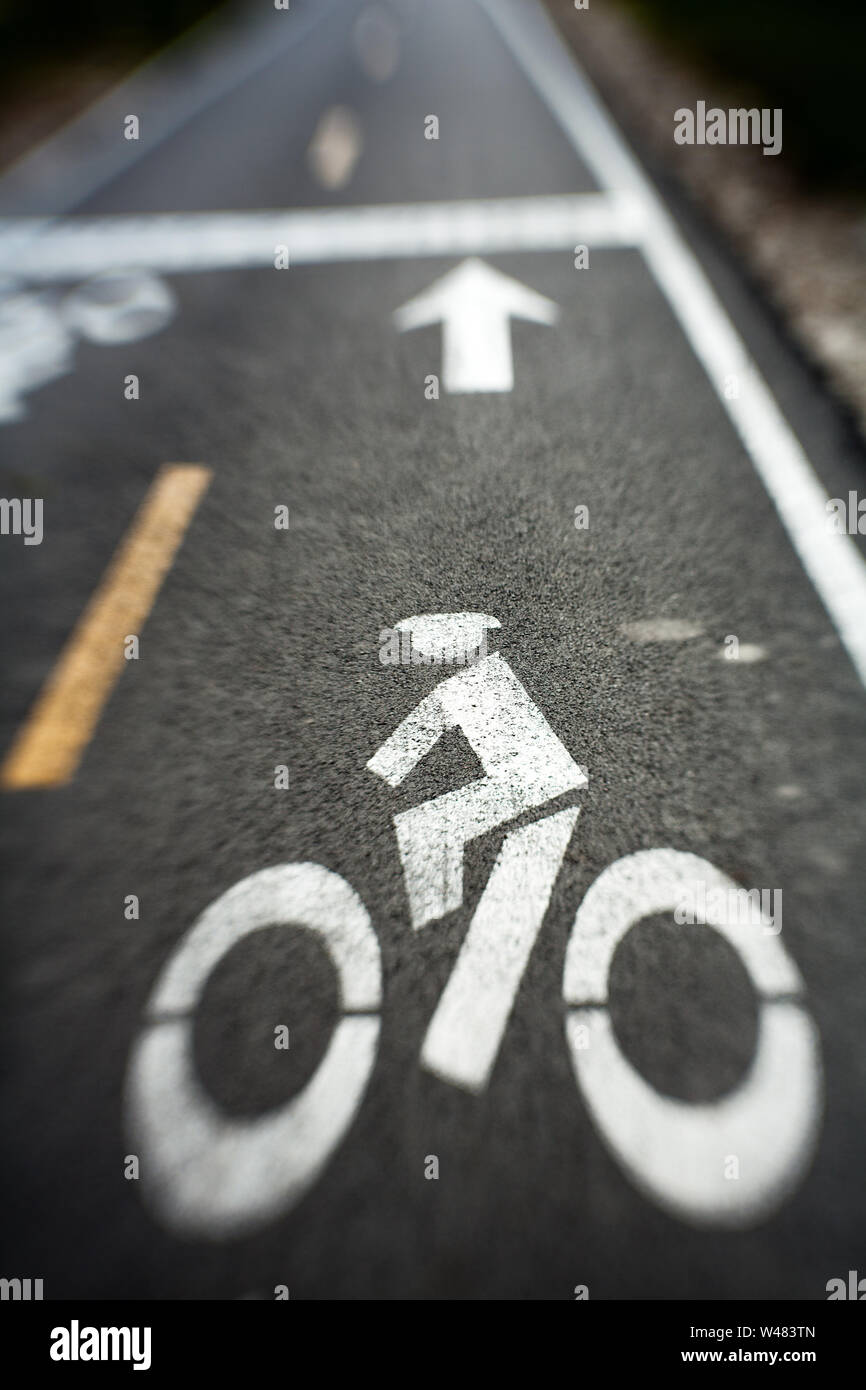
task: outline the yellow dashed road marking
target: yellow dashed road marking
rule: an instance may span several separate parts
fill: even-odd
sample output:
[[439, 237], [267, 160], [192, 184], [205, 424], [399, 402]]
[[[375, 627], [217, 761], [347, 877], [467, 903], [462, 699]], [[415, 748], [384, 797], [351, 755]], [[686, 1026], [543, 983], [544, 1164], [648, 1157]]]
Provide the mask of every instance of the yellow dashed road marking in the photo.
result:
[[15, 789], [62, 786], [74, 775], [124, 663], [124, 638], [141, 630], [213, 473], [201, 465], [166, 465], [160, 471], [16, 737], [0, 769], [0, 788]]

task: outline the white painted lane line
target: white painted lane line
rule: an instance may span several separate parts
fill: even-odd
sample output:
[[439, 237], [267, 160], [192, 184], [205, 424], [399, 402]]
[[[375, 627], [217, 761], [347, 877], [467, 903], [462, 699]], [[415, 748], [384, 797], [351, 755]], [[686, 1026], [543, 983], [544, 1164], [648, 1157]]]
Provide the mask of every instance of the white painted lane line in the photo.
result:
[[[596, 96], [539, 5], [532, 0], [477, 0], [602, 187], [632, 197], [640, 207], [635, 223], [644, 229], [641, 247], [657, 283], [667, 299], [762, 480], [793, 545], [846, 648], [862, 683], [866, 686], [866, 563], [848, 536], [827, 530], [825, 506], [827, 495], [700, 266]], [[725, 385], [733, 377], [739, 391], [726, 394]]]
[[556, 321], [559, 311], [557, 304], [514, 279], [490, 267], [478, 258], [469, 258], [395, 312], [394, 319], [401, 332], [440, 322], [443, 326], [442, 372], [444, 388], [451, 393], [505, 392], [513, 390], [513, 365], [510, 320], [514, 317], [548, 325]]
[[517, 63], [561, 126], [578, 153], [603, 189], [629, 191], [650, 204], [658, 203], [654, 192], [591, 87], [540, 6], [527, 0], [477, 0], [497, 30]]
[[55, 222], [50, 219], [0, 219], [0, 272], [36, 282], [76, 279], [110, 269], [137, 267], [171, 273], [274, 265], [275, 246], [288, 246], [291, 265], [392, 258], [494, 254], [498, 252], [566, 250], [581, 242], [600, 247], [636, 245], [640, 239], [640, 206], [628, 195], [588, 194], [370, 206], [337, 209], [120, 216]]
[[576, 806], [508, 834], [478, 905], [456, 963], [428, 1029], [421, 1054], [421, 1064], [447, 1082], [476, 1093], [486, 1088], [533, 945], [540, 929], [561, 864], [580, 810]]
[[[826, 507], [828, 496], [803, 450], [697, 264], [684, 245], [676, 246], [672, 237], [649, 234], [643, 250], [655, 278], [666, 295], [746, 449], [804, 567], [839, 634], [863, 684], [866, 685], [866, 563], [849, 536], [829, 530]], [[727, 396], [723, 384], [732, 377], [737, 383], [737, 395]]]

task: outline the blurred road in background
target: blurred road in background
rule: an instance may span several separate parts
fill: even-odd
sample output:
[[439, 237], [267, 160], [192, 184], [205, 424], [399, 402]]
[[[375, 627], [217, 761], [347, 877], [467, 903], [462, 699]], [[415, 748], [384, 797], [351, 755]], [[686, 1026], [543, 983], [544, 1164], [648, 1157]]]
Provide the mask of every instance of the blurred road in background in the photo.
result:
[[[744, 280], [683, 207], [663, 207], [536, 5], [525, 0], [298, 4], [283, 12], [259, 4], [132, 81], [0, 184], [0, 452], [4, 498], [44, 499], [42, 538], [3, 534], [3, 1105], [4, 1275], [44, 1278], [46, 1298], [306, 1298], [567, 1298], [826, 1298], [825, 1284], [863, 1262], [864, 998], [866, 574], [862, 537], [832, 531], [824, 502], [862, 488], [863, 453]], [[767, 890], [778, 914], [726, 930], [675, 922], [674, 903], [693, 886]], [[444, 632], [480, 652], [470, 665], [417, 662]], [[464, 615], [447, 625], [415, 621], [411, 649], [393, 629], [422, 615]]]

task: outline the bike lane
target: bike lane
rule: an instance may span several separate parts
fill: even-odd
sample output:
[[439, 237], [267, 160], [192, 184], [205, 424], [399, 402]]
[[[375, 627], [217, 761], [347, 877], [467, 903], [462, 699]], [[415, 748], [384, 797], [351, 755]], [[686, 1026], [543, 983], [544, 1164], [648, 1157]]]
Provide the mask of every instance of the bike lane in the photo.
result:
[[[214, 468], [214, 478], [145, 631], [140, 662], [124, 675], [72, 787], [20, 796], [6, 838], [22, 866], [8, 916], [29, 928], [6, 947], [16, 972], [9, 1026], [22, 1061], [10, 1094], [21, 1151], [11, 1178], [27, 1197], [13, 1252], [65, 1292], [106, 1292], [109, 1269], [127, 1294], [237, 1297], [284, 1282], [295, 1296], [568, 1295], [581, 1282], [596, 1296], [683, 1295], [820, 1296], [825, 1266], [845, 1265], [859, 1156], [844, 1136], [859, 1084], [848, 1041], [862, 1015], [857, 990], [862, 689], [728, 420], [637, 251], [591, 248], [587, 270], [567, 250], [485, 256], [486, 263], [559, 307], [553, 324], [512, 322], [513, 390], [424, 397], [426, 378], [443, 373], [440, 326], [399, 334], [392, 315], [455, 267], [455, 256], [308, 267], [178, 276], [181, 311], [166, 334], [135, 345], [142, 377], [160, 381], [132, 442], [124, 406], [103, 404], [117, 366], [90, 350], [75, 376], [28, 400], [33, 458], [53, 445], [59, 469], [64, 419], [80, 469], [122, 457], [141, 480], [154, 457], [196, 458]], [[821, 1038], [829, 1102], [813, 1170], [768, 1226], [731, 1236], [673, 1221], [633, 1188], [602, 1146], [570, 1074], [561, 997], [564, 951], [576, 908], [596, 876], [621, 855], [660, 844], [704, 856], [743, 886], [785, 890], [783, 941], [800, 969]], [[292, 1213], [229, 1245], [176, 1239], [157, 1222], [123, 1174], [122, 1083], [152, 982], [195, 917], [224, 890], [262, 867], [307, 859], [342, 875], [360, 895], [381, 943], [384, 992], [379, 1060], [358, 1118], [318, 1184]], [[481, 774], [475, 756], [457, 735], [445, 736], [395, 793], [365, 767], [378, 748], [444, 674], [440, 668], [382, 665], [382, 632], [412, 614], [472, 609], [497, 617], [497, 647], [589, 783], [570, 799], [581, 810], [487, 1088], [471, 1096], [418, 1068], [423, 1039], [503, 840], [499, 828], [467, 845], [463, 908], [412, 932], [393, 816]], [[736, 1086], [755, 1049], [756, 1004], [735, 957], [707, 930], [657, 925], [635, 932], [616, 979], [622, 1045], [659, 1089], [694, 1102]], [[211, 983], [195, 1031], [201, 1077], [227, 1112], [250, 1115], [295, 1094], [316, 1069], [336, 1017], [336, 984], [319, 947], [302, 933], [273, 931], [251, 938]], [[544, 167], [547, 126], [520, 149], [528, 167]], [[35, 1168], [24, 1157], [47, 1130], [54, 1162]], [[99, 442], [88, 444], [83, 417], [99, 400]], [[285, 1022], [292, 1036], [286, 1056], [273, 1049], [273, 1027]], [[126, 894], [141, 895], [141, 920], [123, 920]], [[39, 1234], [25, 1213], [35, 1206], [53, 1218]], [[289, 530], [274, 530], [277, 506], [289, 506]], [[439, 1157], [439, 1180], [424, 1178], [428, 1155]], [[471, 177], [448, 195], [479, 196]], [[740, 659], [725, 657], [728, 636], [741, 642]], [[423, 175], [402, 196], [424, 196]]]

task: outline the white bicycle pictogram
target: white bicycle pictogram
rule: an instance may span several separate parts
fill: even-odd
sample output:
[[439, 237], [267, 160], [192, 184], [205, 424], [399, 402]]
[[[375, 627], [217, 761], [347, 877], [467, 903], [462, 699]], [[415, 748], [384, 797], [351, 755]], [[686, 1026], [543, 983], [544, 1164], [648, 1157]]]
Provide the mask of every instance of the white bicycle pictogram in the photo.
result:
[[[348, 1133], [368, 1086], [377, 1056], [383, 991], [380, 946], [369, 915], [356, 890], [340, 874], [306, 861], [262, 869], [233, 886], [207, 907], [178, 943], [156, 981], [129, 1062], [126, 1091], [127, 1128], [148, 1202], [158, 1219], [179, 1233], [214, 1238], [245, 1235], [290, 1210], [311, 1188]], [[747, 1226], [769, 1215], [798, 1183], [811, 1157], [821, 1120], [822, 1082], [817, 1030], [803, 1001], [804, 981], [777, 935], [727, 921], [724, 912], [707, 920], [736, 949], [759, 1001], [757, 1043], [749, 1068], [736, 1089], [709, 1103], [688, 1103], [663, 1095], [641, 1076], [620, 1050], [607, 1005], [609, 972], [616, 946], [642, 917], [669, 912], [700, 883], [709, 901], [738, 887], [711, 862], [666, 846], [628, 854], [603, 869], [579, 904], [568, 941], [564, 969], [565, 1034], [575, 1080], [600, 1138], [633, 1184], [668, 1213], [698, 1226]], [[460, 728], [483, 766], [484, 777], [394, 815], [412, 928], [422, 930], [462, 905], [464, 849], [468, 842], [586, 786], [588, 781], [502, 655], [484, 655], [441, 681], [400, 724], [367, 764], [369, 771], [396, 789], [447, 730]], [[206, 983], [227, 952], [251, 932], [274, 926], [302, 926], [320, 935], [338, 977], [341, 1015], [318, 1068], [302, 1090], [281, 1107], [252, 1119], [227, 1116], [207, 1093], [195, 1071], [192, 1026]], [[579, 816], [575, 805], [508, 830], [423, 1041], [420, 1065], [476, 1095], [488, 1085], [517, 991]], [[401, 622], [421, 656], [442, 648], [472, 651], [498, 621], [488, 614], [423, 614]], [[732, 1182], [725, 1164], [736, 1155], [739, 1177]]]

